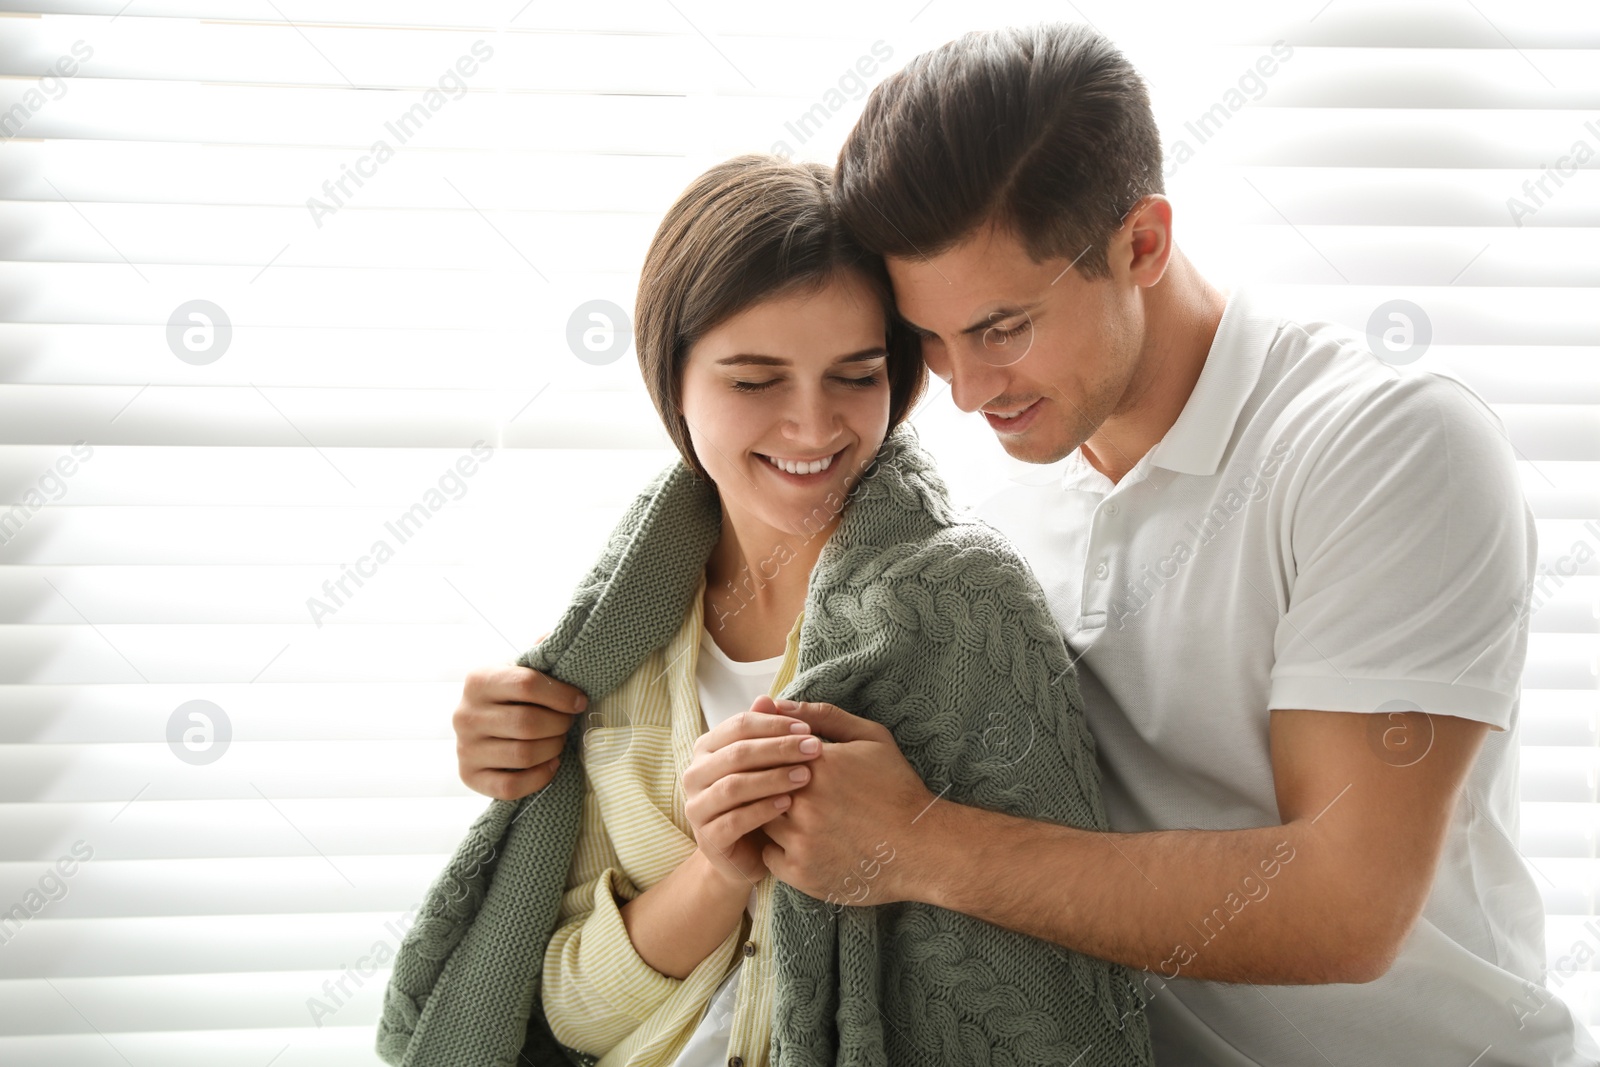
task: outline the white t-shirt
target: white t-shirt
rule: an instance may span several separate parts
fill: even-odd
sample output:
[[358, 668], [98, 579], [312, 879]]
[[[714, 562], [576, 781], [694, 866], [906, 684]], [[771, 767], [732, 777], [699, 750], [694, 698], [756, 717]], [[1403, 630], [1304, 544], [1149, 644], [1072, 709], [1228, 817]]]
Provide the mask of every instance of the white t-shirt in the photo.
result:
[[[1545, 962], [1543, 901], [1518, 851], [1519, 684], [1527, 647], [1526, 596], [1536, 563], [1535, 526], [1501, 422], [1474, 392], [1450, 378], [1381, 363], [1357, 335], [1331, 325], [1282, 322], [1237, 293], [1230, 299], [1195, 390], [1165, 437], [1115, 485], [1077, 452], [1049, 468], [1016, 464], [1012, 482], [976, 510], [1013, 539], [1032, 564], [1076, 661], [1090, 729], [1097, 742], [1107, 814], [1113, 830], [1236, 829], [1280, 824], [1269, 750], [1270, 708], [1380, 713], [1417, 709], [1492, 723], [1454, 814], [1433, 887], [1420, 918], [1389, 973], [1371, 983], [1289, 987], [1217, 983], [1150, 972], [1143, 974], [1159, 1064], [1276, 1067], [1329, 1064], [1576, 1065], [1600, 1058], [1587, 1029], [1541, 984]], [[1374, 744], [1393, 761], [1413, 761], [1426, 739], [1384, 735], [1388, 715], [1374, 713]], [[1189, 943], [1196, 955], [1225, 930], [1227, 910]], [[1250, 893], [1270, 892], [1271, 881], [1259, 878]]]
[[[702, 629], [696, 665], [696, 677], [701, 708], [708, 731], [737, 713], [748, 710], [757, 697], [769, 694], [784, 655], [758, 661], [741, 662], [730, 659], [716, 644], [709, 631]], [[715, 992], [700, 1023], [674, 1062], [673, 1067], [726, 1067], [742, 962], [741, 958]], [[757, 893], [753, 889], [746, 910], [753, 913]]]

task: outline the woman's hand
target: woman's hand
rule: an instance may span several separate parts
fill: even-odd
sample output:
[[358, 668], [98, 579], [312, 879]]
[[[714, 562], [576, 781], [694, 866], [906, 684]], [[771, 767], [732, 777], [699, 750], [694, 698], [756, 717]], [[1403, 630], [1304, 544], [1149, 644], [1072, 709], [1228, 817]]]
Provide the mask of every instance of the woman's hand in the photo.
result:
[[806, 763], [821, 752], [821, 744], [804, 721], [778, 713], [769, 696], [758, 697], [750, 711], [733, 716], [697, 739], [691, 761], [683, 775], [687, 814], [700, 850], [718, 873], [735, 886], [753, 885], [768, 873], [761, 856], [768, 841], [760, 829], [789, 808], [790, 794], [811, 779]]

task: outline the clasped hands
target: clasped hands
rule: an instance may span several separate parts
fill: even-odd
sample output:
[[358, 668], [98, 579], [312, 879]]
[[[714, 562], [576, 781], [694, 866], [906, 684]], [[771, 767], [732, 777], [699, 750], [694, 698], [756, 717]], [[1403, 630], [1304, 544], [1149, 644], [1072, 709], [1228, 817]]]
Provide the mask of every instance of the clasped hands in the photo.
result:
[[[763, 695], [745, 712], [731, 717], [698, 738], [683, 777], [687, 816], [703, 856], [734, 885], [754, 885], [769, 873], [816, 899], [855, 904], [877, 904], [906, 899], [899, 877], [908, 867], [886, 859], [903, 853], [915, 829], [914, 820], [934, 799], [884, 727], [828, 704], [775, 701]], [[864, 871], [872, 879], [862, 892]]]

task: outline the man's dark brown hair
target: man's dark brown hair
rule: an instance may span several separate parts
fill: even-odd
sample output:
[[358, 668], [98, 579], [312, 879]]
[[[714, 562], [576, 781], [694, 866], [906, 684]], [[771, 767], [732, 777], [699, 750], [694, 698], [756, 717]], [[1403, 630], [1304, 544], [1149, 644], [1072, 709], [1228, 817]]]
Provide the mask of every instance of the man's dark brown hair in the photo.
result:
[[831, 197], [832, 173], [823, 164], [790, 162], [770, 155], [742, 155], [712, 168], [693, 181], [667, 212], [653, 239], [642, 270], [635, 308], [635, 344], [644, 381], [668, 432], [687, 465], [702, 478], [710, 478], [693, 451], [687, 424], [679, 410], [683, 366], [690, 347], [709, 330], [758, 302], [798, 289], [817, 288], [844, 272], [855, 272], [868, 283], [884, 307], [887, 326], [886, 375], [890, 384], [889, 429], [902, 422], [927, 382], [918, 342], [895, 313], [890, 282], [881, 258], [865, 250], [844, 228]]
[[1096, 278], [1109, 274], [1105, 248], [1129, 209], [1143, 196], [1163, 192], [1162, 151], [1145, 84], [1135, 68], [1107, 38], [1084, 24], [1051, 23], [970, 33], [914, 59], [875, 88], [840, 153], [836, 173], [839, 209], [857, 239], [876, 253], [899, 257], [939, 254], [992, 220], [1011, 230], [1036, 262], [1054, 258], [1077, 259], [1077, 270]]

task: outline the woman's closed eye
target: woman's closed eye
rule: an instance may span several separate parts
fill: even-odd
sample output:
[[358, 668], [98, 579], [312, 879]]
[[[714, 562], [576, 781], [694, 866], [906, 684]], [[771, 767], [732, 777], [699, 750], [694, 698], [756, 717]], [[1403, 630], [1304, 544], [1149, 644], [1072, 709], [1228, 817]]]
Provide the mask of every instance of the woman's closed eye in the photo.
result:
[[[740, 380], [733, 380], [731, 384], [736, 391], [755, 392], [764, 390], [783, 381], [782, 377], [756, 382]], [[848, 386], [863, 388], [877, 385], [880, 380], [877, 374], [858, 377], [838, 377], [833, 380]]]

